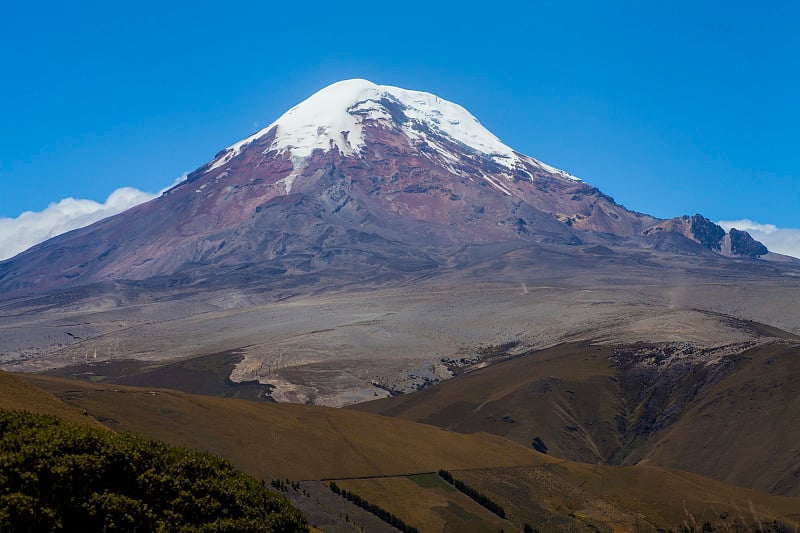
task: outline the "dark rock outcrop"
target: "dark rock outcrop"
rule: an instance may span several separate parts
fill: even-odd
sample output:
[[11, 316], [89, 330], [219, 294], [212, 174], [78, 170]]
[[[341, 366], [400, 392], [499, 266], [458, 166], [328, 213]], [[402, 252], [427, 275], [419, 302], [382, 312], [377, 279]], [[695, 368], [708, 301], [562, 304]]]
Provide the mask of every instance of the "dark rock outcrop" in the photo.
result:
[[692, 236], [706, 248], [716, 251], [720, 251], [721, 247], [721, 243], [725, 235], [725, 230], [721, 227], [699, 214], [697, 214], [690, 218], [691, 224], [691, 230]]
[[768, 249], [763, 244], [753, 238], [745, 231], [741, 231], [731, 227], [730, 233], [731, 253], [736, 255], [756, 258], [768, 254]]

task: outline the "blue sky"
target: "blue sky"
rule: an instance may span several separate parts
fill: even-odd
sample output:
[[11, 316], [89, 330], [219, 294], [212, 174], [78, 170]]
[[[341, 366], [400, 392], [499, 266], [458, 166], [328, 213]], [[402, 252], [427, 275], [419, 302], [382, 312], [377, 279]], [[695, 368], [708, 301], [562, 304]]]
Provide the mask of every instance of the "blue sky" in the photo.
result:
[[0, 217], [13, 218], [26, 210], [39, 211], [67, 197], [103, 202], [116, 189], [127, 186], [154, 193], [213, 157], [216, 152], [274, 120], [287, 109], [329, 83], [358, 76], [379, 83], [427, 91], [463, 105], [509, 146], [582, 177], [630, 208], [663, 217], [701, 213], [715, 220], [747, 219], [784, 228], [800, 228], [800, 31], [800, 7], [794, 2], [543, 2], [441, 5], [434, 2], [381, 3], [233, 2], [21, 2], [5, 1], [0, 16], [0, 184]]

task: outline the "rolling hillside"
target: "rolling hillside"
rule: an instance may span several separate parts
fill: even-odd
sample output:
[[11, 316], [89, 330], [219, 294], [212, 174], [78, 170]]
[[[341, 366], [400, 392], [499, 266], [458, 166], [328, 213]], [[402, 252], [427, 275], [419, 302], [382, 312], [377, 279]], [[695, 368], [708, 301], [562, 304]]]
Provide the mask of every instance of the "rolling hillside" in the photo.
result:
[[650, 464], [690, 471], [730, 483], [777, 494], [800, 496], [800, 383], [792, 377], [800, 374], [800, 345], [789, 339], [775, 339], [702, 354], [684, 345], [638, 345], [619, 347], [579, 344], [563, 344], [470, 373], [419, 392], [356, 405], [350, 408], [418, 421], [465, 433], [483, 431], [503, 436], [529, 447], [534, 444], [551, 455], [589, 463], [633, 465]]
[[[24, 376], [33, 391], [43, 389], [115, 430], [129, 431], [225, 456], [257, 478], [303, 480], [302, 490], [289, 490], [289, 498], [302, 509], [320, 509], [322, 489], [321, 480], [333, 479], [424, 531], [437, 531], [468, 522], [474, 530], [512, 529], [526, 523], [545, 531], [664, 531], [692, 521], [750, 530], [767, 523], [775, 532], [800, 526], [800, 498], [775, 496], [679, 471], [654, 466], [614, 467], [572, 462], [542, 454], [503, 438], [482, 433], [464, 434], [414, 422], [350, 410], [300, 405], [260, 403], [242, 400], [199, 396], [173, 391], [88, 383], [41, 376]], [[430, 476], [443, 467], [505, 507], [508, 514], [505, 522], [484, 514], [459, 492], [444, 491]], [[331, 512], [345, 514], [351, 505], [344, 502]]]
[[23, 410], [37, 414], [53, 415], [77, 425], [86, 425], [94, 427], [105, 427], [94, 418], [83, 414], [83, 410], [73, 405], [67, 404], [59, 400], [51, 394], [40, 388], [33, 386], [26, 380], [8, 372], [0, 371], [0, 410]]

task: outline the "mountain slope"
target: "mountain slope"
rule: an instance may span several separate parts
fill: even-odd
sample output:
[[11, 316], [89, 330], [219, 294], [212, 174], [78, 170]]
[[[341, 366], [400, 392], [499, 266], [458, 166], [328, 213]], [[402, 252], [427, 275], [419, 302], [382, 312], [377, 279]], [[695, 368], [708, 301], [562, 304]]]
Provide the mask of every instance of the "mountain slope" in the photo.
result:
[[[464, 109], [430, 94], [374, 84], [364, 80], [347, 80], [325, 88], [287, 112], [268, 127], [220, 152], [214, 159], [189, 175], [187, 180], [153, 200], [121, 214], [47, 241], [0, 265], [0, 294], [19, 295], [121, 280], [152, 288], [206, 284], [244, 285], [272, 280], [309, 286], [358, 279], [401, 279], [411, 272], [435, 272], [447, 267], [453, 251], [465, 246], [503, 242], [548, 243], [560, 245], [626, 243], [635, 249], [654, 245], [643, 233], [660, 221], [628, 210], [590, 184], [505, 146]], [[747, 255], [763, 255], [762, 250], [738, 235], [733, 239]]]

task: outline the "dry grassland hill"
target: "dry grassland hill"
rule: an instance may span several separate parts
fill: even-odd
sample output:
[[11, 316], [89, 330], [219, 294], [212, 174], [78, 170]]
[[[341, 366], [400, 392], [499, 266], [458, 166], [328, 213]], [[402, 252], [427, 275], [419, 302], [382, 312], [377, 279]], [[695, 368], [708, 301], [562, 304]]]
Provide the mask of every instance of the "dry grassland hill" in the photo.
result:
[[89, 383], [32, 375], [25, 378], [66, 402], [86, 411], [112, 429], [146, 435], [174, 445], [188, 446], [227, 457], [243, 469], [263, 479], [286, 478], [295, 480], [402, 474], [448, 469], [535, 464], [554, 461], [507, 439], [487, 434], [466, 435], [415, 422], [354, 411], [297, 404], [258, 403], [249, 401], [193, 395], [162, 389], [150, 389]]
[[584, 344], [566, 344], [540, 351], [470, 373], [419, 392], [356, 405], [350, 408], [418, 421], [465, 433], [484, 431], [510, 439], [553, 456], [590, 463], [631, 465], [652, 464], [690, 471], [719, 480], [777, 494], [800, 496], [800, 380], [800, 344], [792, 340], [775, 340], [704, 352], [685, 345], [638, 345], [619, 347]]
[[83, 410], [75, 406], [67, 404], [59, 400], [50, 393], [42, 389], [32, 385], [26, 380], [8, 372], [0, 371], [0, 410], [22, 410], [37, 414], [44, 414], [56, 416], [71, 423], [79, 425], [86, 425], [94, 427], [105, 427], [94, 418], [84, 414]]
[[[174, 391], [87, 383], [42, 376], [25, 376], [27, 381], [116, 430], [128, 431], [224, 456], [252, 475], [262, 479], [305, 480], [303, 486], [321, 491], [320, 480], [334, 480], [424, 531], [446, 531], [458, 524], [472, 524], [462, 530], [512, 530], [528, 522], [543, 531], [663, 531], [694, 520], [749, 530], [761, 523], [776, 527], [800, 527], [800, 498], [775, 496], [675, 470], [647, 465], [619, 467], [578, 463], [545, 455], [510, 440], [484, 433], [464, 434], [414, 422], [350, 410], [290, 404], [269, 404], [232, 399], [197, 396]], [[487, 515], [457, 492], [446, 491], [430, 477], [442, 467], [507, 508], [506, 522]], [[302, 508], [317, 505], [303, 491], [289, 491], [293, 502]]]

